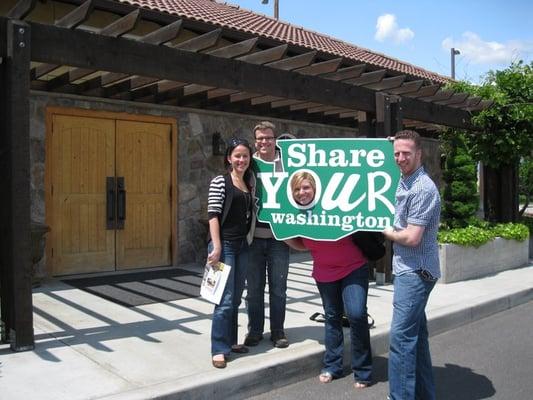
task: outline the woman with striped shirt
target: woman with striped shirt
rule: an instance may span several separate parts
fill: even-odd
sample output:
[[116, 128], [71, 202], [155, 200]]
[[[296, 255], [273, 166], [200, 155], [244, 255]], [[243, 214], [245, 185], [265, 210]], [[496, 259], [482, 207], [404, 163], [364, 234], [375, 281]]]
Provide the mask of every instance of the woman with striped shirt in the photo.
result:
[[230, 274], [220, 302], [215, 307], [212, 320], [211, 341], [212, 364], [216, 368], [226, 368], [227, 358], [231, 352], [240, 353], [248, 353], [248, 348], [241, 344], [237, 344], [238, 318], [238, 310], [245, 285], [246, 269], [248, 262], [248, 247], [252, 240], [255, 221], [254, 199], [255, 187], [255, 178], [250, 167], [252, 151], [248, 142], [244, 139], [232, 138], [227, 148], [224, 162], [228, 172], [213, 179], [209, 187], [208, 204], [209, 232], [208, 255], [207, 262], [211, 265], [217, 265], [219, 261], [231, 266]]

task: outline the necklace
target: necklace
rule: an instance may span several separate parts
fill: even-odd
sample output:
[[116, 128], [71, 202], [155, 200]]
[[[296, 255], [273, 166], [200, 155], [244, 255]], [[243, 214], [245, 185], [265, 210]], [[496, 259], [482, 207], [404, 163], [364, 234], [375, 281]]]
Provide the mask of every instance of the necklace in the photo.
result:
[[251, 201], [252, 203], [251, 193], [247, 192], [243, 192], [245, 200], [246, 214], [246, 220], [247, 222], [250, 221], [251, 213]]

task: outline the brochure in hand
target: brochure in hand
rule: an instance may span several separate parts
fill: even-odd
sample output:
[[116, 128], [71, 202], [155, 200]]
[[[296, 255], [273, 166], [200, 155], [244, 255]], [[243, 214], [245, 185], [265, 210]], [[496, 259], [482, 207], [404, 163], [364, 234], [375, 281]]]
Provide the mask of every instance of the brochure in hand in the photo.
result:
[[205, 299], [217, 305], [220, 303], [225, 286], [228, 279], [231, 268], [231, 266], [220, 262], [214, 266], [206, 263], [204, 271], [203, 279], [202, 279], [200, 295]]

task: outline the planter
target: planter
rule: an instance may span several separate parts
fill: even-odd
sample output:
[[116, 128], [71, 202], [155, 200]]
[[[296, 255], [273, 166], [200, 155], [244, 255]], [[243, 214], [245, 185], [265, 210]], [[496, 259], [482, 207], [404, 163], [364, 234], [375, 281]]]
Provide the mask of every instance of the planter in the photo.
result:
[[527, 264], [529, 253], [529, 240], [525, 240], [521, 242], [514, 240], [509, 240], [497, 238], [477, 248], [452, 244], [439, 244], [440, 265], [442, 277], [439, 281], [441, 283], [448, 283], [478, 278], [496, 273], [502, 271], [519, 267]]

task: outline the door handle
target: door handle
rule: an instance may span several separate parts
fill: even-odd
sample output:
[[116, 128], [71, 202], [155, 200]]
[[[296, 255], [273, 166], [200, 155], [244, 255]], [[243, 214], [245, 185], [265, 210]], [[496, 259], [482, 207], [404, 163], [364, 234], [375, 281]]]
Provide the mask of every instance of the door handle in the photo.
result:
[[116, 229], [124, 229], [125, 222], [126, 216], [126, 198], [125, 177], [117, 177], [117, 214]]
[[115, 177], [106, 177], [106, 229], [111, 230], [116, 229], [116, 190]]

